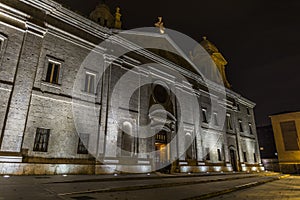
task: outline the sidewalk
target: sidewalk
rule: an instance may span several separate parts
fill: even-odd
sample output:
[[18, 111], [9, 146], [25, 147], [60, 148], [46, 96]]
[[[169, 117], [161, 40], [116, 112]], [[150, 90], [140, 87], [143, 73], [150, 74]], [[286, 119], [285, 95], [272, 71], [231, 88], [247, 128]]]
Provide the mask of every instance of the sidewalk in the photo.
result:
[[268, 177], [268, 181], [280, 175], [277, 173], [263, 172], [261, 173], [223, 173], [179, 174], [163, 174], [159, 173], [143, 174], [129, 174], [107, 175], [73, 175], [63, 176], [59, 175], [51, 176], [12, 176], [7, 178], [1, 177], [0, 180], [0, 199], [60, 199], [71, 199], [71, 196], [77, 195], [92, 194], [96, 196], [100, 193], [131, 191], [150, 189], [174, 188], [185, 186], [187, 187], [199, 184], [208, 183], [214, 184], [218, 182], [235, 181], [254, 178], [259, 179], [262, 177]]
[[[230, 172], [226, 172], [222, 173], [218, 172], [202, 173], [183, 173], [165, 174], [158, 172], [152, 172], [154, 173], [136, 174], [116, 174], [94, 175], [33, 175], [19, 176], [20, 175], [15, 176], [11, 175], [5, 179], [4, 175], [0, 176], [0, 182], [5, 181], [13, 182], [15, 181], [21, 184], [29, 181], [36, 183], [41, 183], [54, 182], [52, 183], [61, 182], [89, 182], [106, 181], [129, 180], [152, 179], [168, 178], [191, 177], [197, 177], [214, 176], [231, 175], [248, 174], [244, 172], [235, 172], [237, 173]], [[265, 173], [264, 171], [260, 173]], [[255, 174], [257, 173], [252, 173]]]

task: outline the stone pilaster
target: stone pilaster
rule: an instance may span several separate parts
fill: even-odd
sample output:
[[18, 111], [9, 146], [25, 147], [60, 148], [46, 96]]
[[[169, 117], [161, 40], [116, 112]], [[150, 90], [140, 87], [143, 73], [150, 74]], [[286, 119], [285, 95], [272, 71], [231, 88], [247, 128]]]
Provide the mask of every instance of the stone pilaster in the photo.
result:
[[11, 96], [9, 104], [8, 114], [6, 119], [6, 123], [4, 128], [0, 151], [7, 152], [20, 152], [21, 150], [22, 144], [27, 118], [33, 85], [40, 55], [43, 39], [44, 31], [35, 26], [31, 24], [26, 24], [28, 25], [28, 29], [25, 34], [20, 54]]
[[110, 66], [111, 62], [109, 62], [107, 57], [103, 56], [105, 57], [104, 65], [104, 69], [103, 74], [101, 78], [103, 82], [100, 84], [103, 84], [102, 88], [101, 105], [101, 114], [100, 118], [101, 120], [100, 125], [100, 129], [98, 147], [98, 155], [103, 157], [103, 159], [106, 155], [107, 134], [108, 127], [107, 123], [109, 104], [109, 92], [110, 76], [110, 72], [111, 70], [109, 64]]

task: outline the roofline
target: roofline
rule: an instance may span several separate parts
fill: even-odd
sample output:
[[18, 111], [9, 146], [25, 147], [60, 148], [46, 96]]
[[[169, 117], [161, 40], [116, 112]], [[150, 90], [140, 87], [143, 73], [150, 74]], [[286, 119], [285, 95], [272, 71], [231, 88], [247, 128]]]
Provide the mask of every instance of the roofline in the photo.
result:
[[299, 113], [300, 115], [300, 111], [282, 111], [284, 112], [276, 113], [269, 115], [270, 118], [282, 115], [289, 115]]
[[[78, 14], [64, 7], [59, 3], [52, 0], [19, 0], [19, 1], [35, 8], [41, 10], [45, 12], [45, 14], [79, 29], [101, 39], [106, 39], [111, 36], [118, 31], [114, 29], [110, 29], [103, 27], [89, 19]], [[195, 74], [195, 73], [183, 69], [183, 67], [177, 65], [177, 66], [173, 63], [147, 50], [143, 49], [141, 55], [145, 56], [150, 59], [154, 59], [154, 60], [165, 64], [169, 66], [176, 66], [177, 70], [179, 68], [181, 72], [188, 71], [188, 73], [191, 77], [190, 78], [194, 79], [198, 82], [203, 83], [208, 87], [216, 91], [222, 90], [222, 87], [220, 85], [209, 80], [201, 79], [206, 78]], [[239, 94], [223, 86], [225, 88], [226, 94], [238, 99], [239, 102], [247, 105], [253, 107], [257, 104], [243, 97]], [[123, 37], [122, 46], [126, 48], [132, 47], [130, 43], [126, 42]], [[162, 37], [166, 37], [169, 42], [173, 41], [172, 44], [178, 51], [178, 47], [176, 44], [174, 45], [174, 41], [166, 35]], [[185, 58], [189, 63], [191, 62], [185, 54]]]

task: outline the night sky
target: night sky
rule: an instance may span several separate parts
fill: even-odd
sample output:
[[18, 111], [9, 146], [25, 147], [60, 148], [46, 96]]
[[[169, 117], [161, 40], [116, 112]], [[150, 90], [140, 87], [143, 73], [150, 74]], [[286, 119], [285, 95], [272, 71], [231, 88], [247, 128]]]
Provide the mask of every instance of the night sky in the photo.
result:
[[[299, 89], [300, 81], [299, 75], [300, 69], [300, 1], [296, 0], [216, 0], [212, 1], [192, 0], [179, 1], [169, 0], [153, 0], [149, 1], [141, 0], [106, 0], [106, 4], [108, 4], [114, 13], [115, 7], [120, 5], [122, 15], [123, 29], [129, 29], [143, 27], [152, 27], [157, 20], [157, 16], [163, 16], [163, 20], [166, 27], [183, 33], [200, 42], [203, 36], [207, 36], [208, 39], [216, 45], [228, 62], [227, 71], [227, 76], [229, 81], [232, 85], [232, 89], [247, 98], [257, 103], [255, 110], [256, 120], [257, 126], [266, 125], [270, 123], [268, 115], [280, 112], [300, 110], [300, 93]], [[80, 12], [87, 17], [101, 0], [56, 0], [72, 10]]]

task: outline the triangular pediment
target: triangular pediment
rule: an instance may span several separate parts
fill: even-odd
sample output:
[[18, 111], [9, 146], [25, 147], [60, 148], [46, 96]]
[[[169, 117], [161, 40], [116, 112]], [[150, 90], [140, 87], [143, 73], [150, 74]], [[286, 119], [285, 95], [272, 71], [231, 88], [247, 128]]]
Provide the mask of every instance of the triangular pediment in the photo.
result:
[[[184, 52], [168, 34], [161, 34], [157, 29], [158, 33], [154, 32], [132, 31], [125, 31], [120, 34], [122, 37], [139, 46], [150, 51], [158, 56], [184, 68], [189, 70], [189, 71], [199, 75], [201, 75], [201, 74], [195, 65], [192, 61], [188, 54]], [[191, 51], [193, 51], [192, 46]]]

